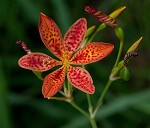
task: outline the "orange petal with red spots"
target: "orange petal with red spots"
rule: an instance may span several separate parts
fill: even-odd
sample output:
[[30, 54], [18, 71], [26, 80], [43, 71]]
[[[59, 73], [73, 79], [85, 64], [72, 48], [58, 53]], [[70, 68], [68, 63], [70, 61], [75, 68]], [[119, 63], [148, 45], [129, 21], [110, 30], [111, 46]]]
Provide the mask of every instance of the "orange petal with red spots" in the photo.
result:
[[41, 72], [46, 71], [57, 65], [61, 64], [61, 62], [56, 60], [45, 54], [41, 53], [31, 53], [29, 54], [28, 54], [20, 58], [18, 62], [19, 66], [26, 69], [37, 71]]
[[62, 67], [58, 69], [46, 76], [43, 83], [42, 89], [42, 93], [46, 99], [47, 98], [50, 97], [54, 95], [62, 88], [65, 78], [65, 69], [66, 68]]
[[40, 15], [39, 27], [38, 25], [39, 29], [39, 32], [42, 40], [46, 47], [57, 57], [61, 59], [62, 57], [62, 52], [63, 48], [62, 39], [61, 31], [60, 30], [54, 21], [42, 13]]
[[71, 56], [73, 52], [75, 52], [81, 45], [85, 37], [86, 32], [87, 28], [87, 22], [85, 18], [81, 18], [78, 20], [69, 28], [64, 37], [64, 46], [66, 53], [70, 55]]
[[93, 94], [95, 91], [95, 87], [94, 87], [92, 79], [89, 73], [84, 69], [79, 67], [75, 67], [69, 66], [68, 68], [68, 72], [67, 76], [69, 81], [72, 85], [80, 90], [89, 94]]
[[102, 59], [111, 53], [114, 47], [114, 45], [109, 43], [95, 42], [91, 43], [88, 44], [77, 52], [73, 57], [70, 62], [72, 63], [70, 64], [87, 64], [92, 63], [98, 61]]

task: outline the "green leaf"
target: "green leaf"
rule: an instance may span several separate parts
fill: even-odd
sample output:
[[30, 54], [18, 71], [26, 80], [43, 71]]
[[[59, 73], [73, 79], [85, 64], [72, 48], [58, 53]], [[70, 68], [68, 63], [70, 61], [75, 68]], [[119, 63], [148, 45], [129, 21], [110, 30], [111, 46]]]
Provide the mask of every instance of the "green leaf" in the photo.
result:
[[141, 102], [136, 104], [136, 105], [133, 106], [133, 108], [137, 110], [145, 113], [146, 114], [150, 115], [150, 101], [144, 101], [146, 102], [141, 101]]
[[144, 90], [140, 92], [134, 93], [136, 94], [131, 94], [126, 96], [120, 97], [105, 105], [100, 108], [100, 112], [99, 110], [97, 114], [97, 119], [100, 119], [108, 117], [114, 114], [129, 108], [129, 107], [133, 107], [135, 106], [142, 101], [150, 99], [150, 89], [146, 89], [148, 90]]

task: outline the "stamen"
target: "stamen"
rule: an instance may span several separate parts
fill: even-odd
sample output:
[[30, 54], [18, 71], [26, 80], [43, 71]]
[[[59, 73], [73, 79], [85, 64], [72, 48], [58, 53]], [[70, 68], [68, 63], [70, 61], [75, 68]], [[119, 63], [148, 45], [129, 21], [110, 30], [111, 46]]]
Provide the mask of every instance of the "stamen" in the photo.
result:
[[22, 46], [23, 50], [25, 50], [27, 53], [28, 54], [32, 53], [31, 52], [31, 51], [25, 42], [21, 41], [19, 41], [15, 43], [18, 45], [18, 44]]

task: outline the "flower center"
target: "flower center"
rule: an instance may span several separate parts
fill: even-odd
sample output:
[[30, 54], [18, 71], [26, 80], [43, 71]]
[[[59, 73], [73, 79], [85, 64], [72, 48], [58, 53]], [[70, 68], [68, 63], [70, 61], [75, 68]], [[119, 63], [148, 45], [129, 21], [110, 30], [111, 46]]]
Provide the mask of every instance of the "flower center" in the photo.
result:
[[66, 67], [68, 67], [70, 64], [69, 60], [65, 58], [62, 60], [62, 64]]

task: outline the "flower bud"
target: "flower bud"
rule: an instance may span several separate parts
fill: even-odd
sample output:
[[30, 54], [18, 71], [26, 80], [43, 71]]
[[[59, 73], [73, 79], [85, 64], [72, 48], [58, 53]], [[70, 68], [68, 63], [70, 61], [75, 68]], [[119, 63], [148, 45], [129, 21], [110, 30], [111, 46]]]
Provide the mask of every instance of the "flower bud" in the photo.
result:
[[125, 10], [126, 6], [122, 6], [124, 7], [121, 7], [110, 14], [110, 18], [111, 16], [113, 19], [117, 19], [115, 18], [119, 17], [120, 14]]
[[103, 23], [99, 26], [98, 31], [102, 30], [106, 28], [106, 24], [104, 23]]
[[122, 28], [121, 27], [117, 27], [115, 30], [116, 36], [121, 40], [123, 40], [124, 36], [124, 33]]
[[120, 78], [126, 81], [128, 81], [130, 79], [131, 75], [130, 71], [126, 68], [128, 67], [124, 67], [120, 70], [119, 74]]
[[96, 18], [101, 22], [106, 24], [112, 27], [116, 27], [117, 25], [115, 19], [114, 19], [108, 15], [97, 9], [92, 6], [85, 6], [85, 11], [90, 14], [94, 16]]
[[137, 50], [140, 44], [143, 37], [142, 37], [134, 43], [128, 50], [127, 53], [132, 52]]
[[88, 28], [86, 35], [86, 37], [87, 37], [92, 34], [95, 29], [95, 26], [91, 26], [93, 27]]

